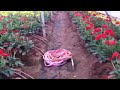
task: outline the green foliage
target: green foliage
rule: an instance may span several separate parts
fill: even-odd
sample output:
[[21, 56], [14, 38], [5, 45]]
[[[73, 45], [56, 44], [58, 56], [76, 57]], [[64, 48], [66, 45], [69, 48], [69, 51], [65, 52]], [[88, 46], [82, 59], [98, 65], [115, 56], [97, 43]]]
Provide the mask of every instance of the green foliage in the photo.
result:
[[[72, 18], [73, 23], [76, 24], [77, 24], [78, 28], [77, 29], [79, 30], [81, 37], [86, 43], [85, 42], [85, 47], [87, 47], [87, 50], [91, 53], [95, 55], [96, 55], [96, 58], [97, 56], [100, 62], [104, 62], [108, 61], [108, 58], [112, 58], [111, 57], [114, 52], [120, 52], [120, 26], [116, 26], [116, 25], [104, 19], [98, 18], [94, 16], [87, 13], [88, 12], [81, 11], [83, 12], [71, 12], [70, 15]], [[114, 37], [110, 36], [106, 34], [107, 36], [106, 38], [102, 38], [99, 40], [95, 40], [96, 36], [100, 34], [103, 34], [105, 30], [108, 30], [104, 28], [103, 29], [102, 25], [107, 25], [108, 27], [108, 29], [112, 29], [112, 30], [115, 34], [114, 33]], [[113, 73], [117, 76], [115, 77], [120, 79], [120, 60], [116, 58], [116, 59], [111, 60], [115, 63], [112, 63], [115, 65], [116, 69], [116, 70], [113, 71], [109, 74]], [[104, 43], [107, 40], [116, 40], [116, 44], [112, 46], [108, 45]], [[93, 32], [95, 28], [101, 28], [101, 31], [94, 34], [91, 33]], [[85, 29], [87, 28], [85, 27], [89, 25], [92, 24], [94, 25], [93, 29], [89, 30]], [[79, 13], [83, 14], [80, 16], [77, 14]], [[87, 24], [86, 21], [90, 23], [91, 24]], [[84, 18], [86, 19], [84, 21], [83, 18]], [[91, 19], [92, 21], [89, 20]], [[86, 18], [84, 17], [88, 17]]]
[[[26, 35], [28, 35], [30, 33], [35, 33], [37, 28], [41, 29], [41, 25], [40, 16], [27, 16], [23, 15], [25, 16], [19, 14], [15, 14], [15, 15], [10, 14], [6, 16], [0, 16], [0, 78], [3, 79], [2, 75], [3, 76], [4, 75], [8, 77], [9, 77], [13, 74], [13, 70], [12, 72], [11, 68], [22, 67], [25, 65], [21, 62], [21, 59], [16, 57], [17, 52], [18, 53], [24, 56], [25, 55], [29, 52], [30, 48], [32, 48], [34, 45], [31, 39], [30, 41]], [[45, 19], [46, 21], [49, 17], [49, 15], [47, 11], [45, 13]]]

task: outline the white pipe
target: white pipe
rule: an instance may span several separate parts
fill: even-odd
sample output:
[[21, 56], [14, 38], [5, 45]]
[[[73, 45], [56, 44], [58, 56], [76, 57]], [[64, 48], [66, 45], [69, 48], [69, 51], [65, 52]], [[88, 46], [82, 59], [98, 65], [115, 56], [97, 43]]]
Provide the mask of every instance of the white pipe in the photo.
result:
[[43, 37], [47, 38], [46, 37], [45, 24], [44, 15], [44, 11], [41, 11], [41, 16], [42, 24], [43, 36]]

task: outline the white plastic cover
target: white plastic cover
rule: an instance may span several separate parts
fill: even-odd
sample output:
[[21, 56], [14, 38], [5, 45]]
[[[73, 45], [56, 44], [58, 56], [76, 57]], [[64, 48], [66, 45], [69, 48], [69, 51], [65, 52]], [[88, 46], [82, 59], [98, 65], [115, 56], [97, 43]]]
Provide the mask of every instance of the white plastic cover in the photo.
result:
[[[107, 11], [107, 12], [110, 16], [115, 17], [119, 19], [120, 19], [120, 11]], [[96, 11], [104, 14], [106, 14], [105, 11]]]

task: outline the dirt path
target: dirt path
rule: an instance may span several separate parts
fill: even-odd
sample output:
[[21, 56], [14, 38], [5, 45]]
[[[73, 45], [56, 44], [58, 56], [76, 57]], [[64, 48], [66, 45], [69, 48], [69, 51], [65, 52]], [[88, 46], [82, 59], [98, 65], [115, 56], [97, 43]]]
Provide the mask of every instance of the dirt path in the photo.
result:
[[79, 31], [78, 33], [73, 27], [72, 21], [71, 20], [67, 12], [64, 12], [60, 11], [62, 12], [57, 12], [56, 18], [55, 16], [54, 18], [54, 22], [52, 27], [48, 29], [47, 30], [50, 35], [53, 35], [48, 37], [48, 38], [50, 46], [49, 45], [48, 50], [62, 48], [69, 50], [72, 52], [74, 61], [75, 63], [75, 71], [72, 71], [71, 62], [69, 62], [66, 64], [62, 66], [58, 67], [46, 67], [43, 65], [40, 72], [40, 79], [87, 79], [91, 78], [91, 73], [90, 73], [92, 69], [93, 64], [97, 63], [98, 60], [93, 55], [89, 54], [84, 46], [84, 42], [80, 39]]

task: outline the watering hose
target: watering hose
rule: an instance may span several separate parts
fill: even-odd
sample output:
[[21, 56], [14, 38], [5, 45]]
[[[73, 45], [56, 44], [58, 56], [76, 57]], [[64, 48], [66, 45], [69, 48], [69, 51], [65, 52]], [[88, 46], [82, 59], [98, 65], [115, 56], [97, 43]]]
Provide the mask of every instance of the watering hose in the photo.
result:
[[45, 66], [59, 66], [64, 64], [68, 61], [67, 60], [71, 59], [72, 63], [72, 66], [74, 66], [73, 60], [72, 57], [72, 53], [70, 51], [63, 49], [60, 49], [56, 50], [51, 50], [46, 52], [43, 56]]

